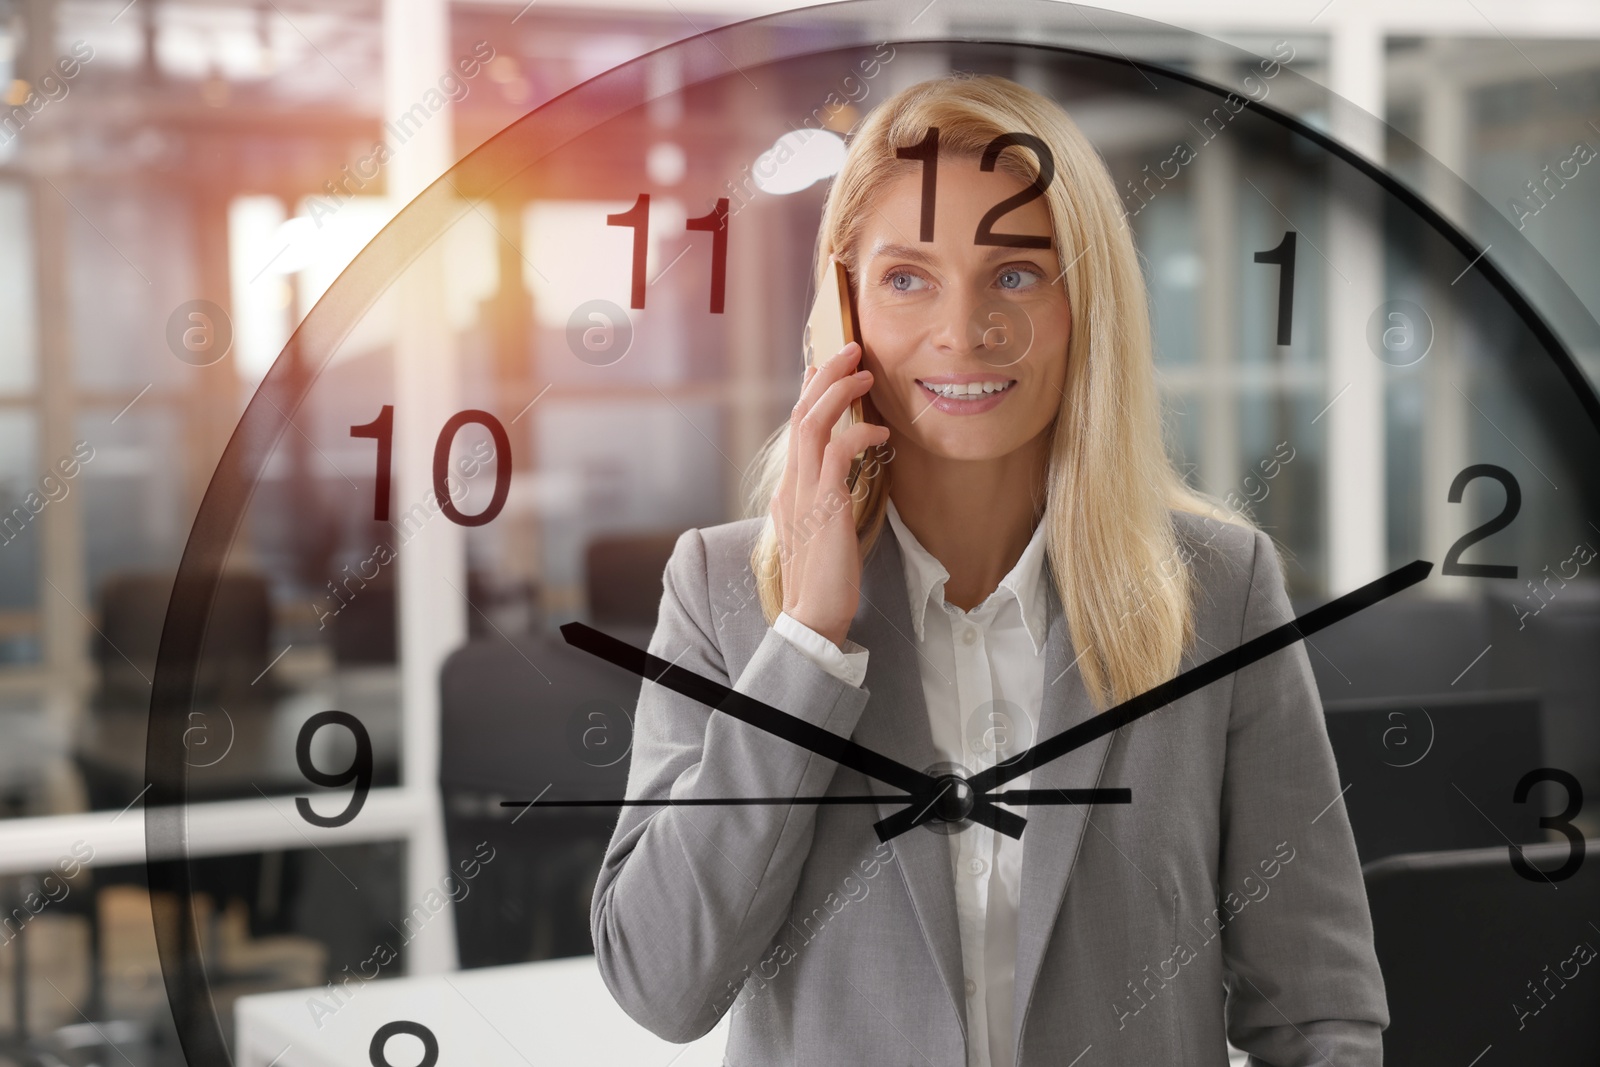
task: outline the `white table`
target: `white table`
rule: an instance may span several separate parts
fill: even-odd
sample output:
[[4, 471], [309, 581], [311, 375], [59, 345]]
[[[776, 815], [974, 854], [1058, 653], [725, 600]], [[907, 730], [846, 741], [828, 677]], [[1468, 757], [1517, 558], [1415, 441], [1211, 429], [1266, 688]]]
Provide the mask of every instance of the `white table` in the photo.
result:
[[[593, 956], [465, 971], [445, 975], [384, 979], [349, 986], [354, 991], [333, 1014], [320, 1014], [320, 1029], [309, 1005], [314, 997], [331, 1006], [334, 1002], [325, 987], [243, 996], [235, 1003], [236, 1064], [247, 1067], [369, 1067], [369, 1045], [379, 1028], [398, 1019], [419, 1023], [435, 1034], [439, 1050], [438, 1067], [523, 1067], [602, 1067], [613, 1064], [643, 1067], [720, 1067], [727, 1034], [727, 1019], [705, 1037], [687, 1046], [673, 1045], [649, 1033], [626, 1016], [603, 985]], [[395, 1036], [386, 1043], [386, 1054], [393, 1067], [417, 1067], [423, 1047], [415, 1037]]]
[[[465, 971], [443, 976], [381, 979], [361, 985], [332, 1015], [322, 1014], [320, 1029], [308, 1005], [312, 997], [333, 1003], [325, 987], [245, 996], [235, 1003], [237, 1067], [369, 1067], [369, 1044], [379, 1028], [398, 1019], [423, 1024], [435, 1035], [439, 1050], [438, 1067], [518, 1065], [537, 1067], [721, 1067], [728, 1029], [727, 1016], [710, 1034], [687, 1046], [674, 1045], [652, 1035], [628, 1018], [605, 989], [593, 956]], [[423, 1050], [415, 1038], [396, 1036], [387, 1043], [386, 1053], [393, 1067], [417, 1067]], [[1243, 1067], [1246, 1056], [1230, 1046], [1230, 1067]]]

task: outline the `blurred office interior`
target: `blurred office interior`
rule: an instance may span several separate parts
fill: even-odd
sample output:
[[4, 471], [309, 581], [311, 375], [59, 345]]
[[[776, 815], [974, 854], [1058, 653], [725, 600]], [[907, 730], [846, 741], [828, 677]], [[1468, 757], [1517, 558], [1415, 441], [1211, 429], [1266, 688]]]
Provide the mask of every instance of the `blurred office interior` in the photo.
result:
[[[638, 189], [597, 165], [556, 188], [509, 187], [451, 232], [472, 246], [449, 281], [448, 342], [461, 355], [463, 408], [490, 396], [529, 399], [510, 431], [518, 478], [503, 522], [464, 535], [444, 563], [460, 601], [430, 616], [385, 572], [346, 605], [329, 591], [371, 557], [371, 444], [344, 432], [377, 414], [365, 385], [393, 374], [400, 318], [374, 315], [326, 372], [309, 435], [280, 445], [235, 542], [207, 652], [226, 668], [198, 680], [211, 711], [195, 722], [191, 803], [212, 836], [188, 859], [144, 856], [145, 724], [163, 617], [192, 522], [245, 405], [299, 322], [367, 242], [426, 184], [522, 115], [600, 73], [673, 42], [767, 10], [681, 0], [609, 0], [604, 5], [426, 0], [12, 0], [0, 21], [0, 86], [17, 126], [0, 125], [0, 517], [23, 513], [0, 543], [0, 894], [5, 910], [70, 865], [69, 892], [0, 946], [0, 1063], [72, 1062], [88, 1022], [140, 1066], [178, 1063], [151, 917], [177, 904], [160, 890], [159, 864], [189, 862], [212, 989], [224, 1019], [238, 996], [323, 985], [388, 937], [427, 888], [484, 842], [517, 847], [496, 803], [516, 789], [503, 765], [544, 734], [492, 717], [494, 694], [528, 684], [517, 661], [531, 658], [587, 699], [625, 707], [631, 690], [561, 648], [553, 627], [575, 618], [647, 641], [666, 557], [678, 532], [741, 516], [746, 488], [737, 473], [794, 402], [798, 346], [784, 339], [753, 352], [750, 338], [797, 336], [789, 311], [731, 337], [716, 320], [657, 361], [631, 361], [620, 390], [572, 364], [566, 309], [594, 280], [582, 258], [532, 257], [590, 214], [625, 211]], [[1299, 74], [1383, 117], [1400, 136], [1361, 149], [1419, 182], [1418, 145], [1501, 211], [1540, 168], [1600, 139], [1600, 15], [1528, 4], [1403, 5], [1337, 0], [1330, 4], [1121, 5], [1265, 55], [1287, 40]], [[1324, 342], [1333, 297], [1313, 292], [1301, 321], [1314, 339], [1291, 359], [1214, 315], [1219, 225], [1235, 230], [1227, 255], [1282, 229], [1269, 203], [1240, 201], [1196, 179], [1132, 219], [1158, 308], [1158, 355], [1165, 398], [1188, 414], [1170, 445], [1196, 486], [1224, 495], [1284, 438], [1284, 412], [1317, 413], [1336, 395]], [[1325, 489], [1366, 446], [1323, 426], [1295, 432], [1296, 476], [1253, 510], [1291, 555], [1290, 595], [1305, 607], [1349, 589], [1331, 544], [1366, 539], [1387, 568], [1418, 557], [1429, 506], [1416, 492], [1437, 434], [1493, 437], [1497, 430], [1445, 411], [1425, 374], [1387, 382], [1371, 509], [1331, 507]], [[422, 974], [590, 952], [584, 916], [606, 826], [569, 819], [543, 862], [504, 861], [471, 897], [412, 936], [390, 973]], [[331, 843], [314, 845], [291, 817], [303, 780], [294, 749], [308, 718], [331, 707], [357, 717], [372, 747], [372, 810]], [[1589, 173], [1522, 232], [1600, 317], [1600, 177]], [[687, 217], [705, 210], [683, 176], [738, 172], [719, 131], [663, 106], [650, 115], [658, 210]], [[1134, 174], [1168, 138], [1087, 102], [1075, 115], [1119, 176]], [[452, 69], [449, 97], [382, 166], [368, 167], [374, 142]], [[1530, 759], [1560, 744], [1600, 794], [1595, 732], [1556, 723]], [[810, 237], [797, 229], [788, 263], [768, 262], [765, 283], [799, 294], [809, 287]], [[1600, 601], [1592, 577], [1573, 583], [1574, 649], [1592, 638]], [[1429, 632], [1493, 635], [1504, 619], [1441, 608]], [[1325, 699], [1356, 702], [1402, 695], [1378, 667]], [[313, 764], [337, 769], [353, 758], [353, 731], [317, 732]], [[1288, 89], [1274, 102], [1316, 124], [1327, 112], [1318, 94]], [[779, 96], [749, 103], [757, 119], [810, 113], [811, 103]], [[181, 343], [189, 328], [229, 333], [225, 355]], [[798, 216], [815, 218], [824, 184], [789, 193]], [[1579, 689], [1562, 706], [1600, 712], [1600, 689]], [[917, 77], [910, 64], [883, 71], [884, 95]], [[1352, 635], [1329, 655], [1382, 659]], [[1575, 353], [1589, 381], [1600, 383], [1600, 351]], [[619, 789], [626, 765], [607, 766], [590, 783]], [[649, 248], [652, 275], [684, 244]], [[1577, 823], [1592, 838], [1600, 823], [1586, 810]]]

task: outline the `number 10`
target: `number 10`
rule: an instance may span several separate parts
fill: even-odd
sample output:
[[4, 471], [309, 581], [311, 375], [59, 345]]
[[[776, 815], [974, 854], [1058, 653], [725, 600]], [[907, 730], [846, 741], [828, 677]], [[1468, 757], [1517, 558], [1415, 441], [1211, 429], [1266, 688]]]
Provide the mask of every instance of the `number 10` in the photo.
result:
[[[493, 520], [504, 507], [509, 493], [512, 470], [510, 438], [503, 425], [494, 415], [484, 410], [468, 409], [456, 413], [448, 420], [436, 439], [432, 467], [433, 490], [441, 512], [452, 522], [463, 527], [482, 526]], [[469, 423], [482, 426], [489, 432], [495, 447], [495, 482], [491, 499], [483, 511], [470, 515], [460, 512], [452, 499], [447, 481], [450, 451], [459, 430]], [[371, 422], [350, 427], [350, 437], [373, 439], [377, 444], [373, 520], [379, 522], [390, 521], [394, 422], [394, 405], [383, 405], [377, 418]]]

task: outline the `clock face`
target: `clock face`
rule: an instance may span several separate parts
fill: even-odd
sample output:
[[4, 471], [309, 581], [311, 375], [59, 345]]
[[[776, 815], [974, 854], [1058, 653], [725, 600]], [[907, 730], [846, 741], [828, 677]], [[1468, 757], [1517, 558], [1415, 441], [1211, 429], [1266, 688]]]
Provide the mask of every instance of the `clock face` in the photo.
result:
[[[183, 854], [214, 829], [197, 801], [259, 795], [323, 858], [354, 841], [405, 841], [408, 875], [399, 898], [350, 882], [347, 906], [395, 932], [327, 967], [343, 997], [324, 996], [285, 1062], [458, 1063], [511, 1023], [418, 1000], [408, 1015], [361, 1016], [367, 983], [437, 967], [443, 929], [468, 968], [589, 954], [588, 896], [625, 789], [641, 673], [714, 703], [728, 683], [644, 657], [674, 536], [742, 516], [751, 458], [797, 397], [817, 277], [812, 255], [823, 198], [854, 124], [897, 89], [958, 70], [1005, 75], [1059, 102], [1107, 160], [1146, 273], [1170, 453], [1193, 484], [1258, 521], [1284, 552], [1288, 592], [1301, 616], [1365, 587], [1367, 598], [1301, 629], [1325, 709], [1347, 811], [1366, 871], [1398, 1047], [1541, 1049], [1536, 1016], [1563, 1007], [1532, 983], [1597, 933], [1562, 926], [1563, 886], [1585, 884], [1600, 772], [1595, 636], [1600, 636], [1600, 405], [1572, 353], [1600, 351], [1600, 330], [1507, 221], [1390, 132], [1404, 181], [1345, 143], [1384, 144], [1384, 130], [1298, 73], [1315, 58], [1286, 40], [1249, 55], [1173, 29], [1056, 7], [976, 8], [946, 0], [926, 22], [877, 2], [792, 13], [701, 35], [608, 73], [534, 111], [461, 162], [401, 213], [327, 292], [258, 388], [216, 474], [190, 538], [164, 634], [148, 743], [153, 800], [196, 805], [187, 824], [151, 824], [152, 854]], [[227, 668], [227, 649], [207, 640], [211, 603], [239, 570], [266, 576], [279, 614], [278, 644], [298, 649], [258, 763], [196, 750], [194, 729], [219, 716], [196, 702], [196, 679]], [[901, 788], [938, 805], [885, 834], [950, 832], [977, 821], [1028, 837], [1004, 806], [983, 794], [1007, 776], [1001, 756], [1040, 742], [1015, 709], [996, 702], [964, 710], [967, 761], [934, 777], [911, 768]], [[1452, 942], [1456, 1032], [1422, 1034], [1430, 991], [1416, 963], [1434, 896], [1470, 882], [1496, 903], [1497, 941], [1525, 946], [1513, 960]], [[162, 869], [188, 910], [157, 919], [168, 985], [191, 1062], [220, 1062], [226, 1042], [206, 978], [227, 964], [195, 943], [186, 863]], [[992, 149], [1031, 153], [1040, 183], [994, 205], [972, 240], [1029, 250], [1050, 244], [1008, 218], [1061, 173], [1034, 132], [1016, 129]], [[973, 333], [998, 367], [1038, 356], [1028, 318], [983, 311]], [[726, 706], [726, 712], [853, 767], [874, 755], [793, 731], [778, 708]], [[753, 603], [752, 582], [709, 591], [719, 611]], [[1108, 781], [1078, 802], [1140, 804]], [[938, 139], [928, 134], [905, 158], [931, 168]], [[599, 1062], [616, 1033], [587, 1038]]]

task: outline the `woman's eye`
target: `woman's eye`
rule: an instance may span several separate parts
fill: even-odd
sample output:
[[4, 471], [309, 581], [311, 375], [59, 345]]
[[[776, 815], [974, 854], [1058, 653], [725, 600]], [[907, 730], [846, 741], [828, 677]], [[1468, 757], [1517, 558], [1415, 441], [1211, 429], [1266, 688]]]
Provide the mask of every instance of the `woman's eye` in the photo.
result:
[[910, 273], [901, 271], [895, 271], [886, 276], [886, 280], [895, 291], [902, 292], [914, 291], [922, 287], [925, 283], [924, 279]]
[[997, 278], [1001, 288], [1006, 289], [1021, 289], [1036, 283], [1042, 279], [1042, 274], [1034, 270], [1019, 267], [1005, 268]]

